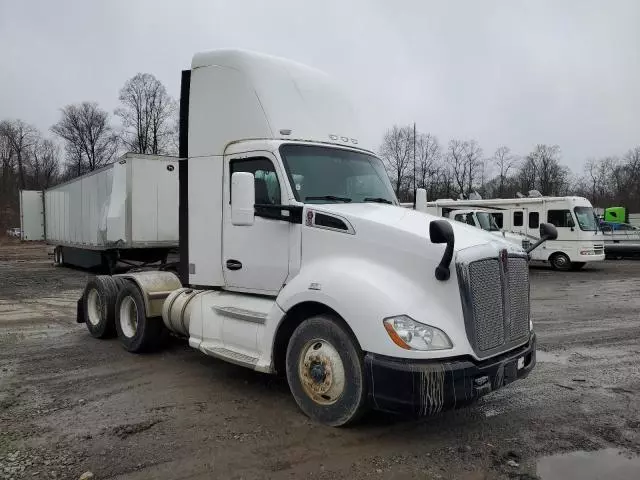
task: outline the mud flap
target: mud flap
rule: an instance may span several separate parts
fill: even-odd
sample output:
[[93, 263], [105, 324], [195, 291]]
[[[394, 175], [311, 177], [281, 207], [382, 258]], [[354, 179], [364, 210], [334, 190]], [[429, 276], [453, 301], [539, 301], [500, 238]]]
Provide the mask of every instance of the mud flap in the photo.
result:
[[84, 295], [79, 298], [77, 302], [77, 306], [76, 319], [77, 323], [86, 323], [86, 320], [84, 310]]

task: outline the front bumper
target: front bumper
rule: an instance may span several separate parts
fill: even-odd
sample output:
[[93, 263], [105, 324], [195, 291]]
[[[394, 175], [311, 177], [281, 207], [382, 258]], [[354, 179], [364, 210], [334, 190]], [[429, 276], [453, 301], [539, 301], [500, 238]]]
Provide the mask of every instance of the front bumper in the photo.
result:
[[436, 414], [441, 411], [463, 406], [516, 380], [526, 378], [536, 364], [536, 336], [533, 332], [527, 344], [504, 354], [480, 362], [464, 359], [418, 361], [393, 358], [369, 353], [365, 354], [365, 368], [370, 388], [369, 399], [375, 409], [397, 413], [421, 416]]

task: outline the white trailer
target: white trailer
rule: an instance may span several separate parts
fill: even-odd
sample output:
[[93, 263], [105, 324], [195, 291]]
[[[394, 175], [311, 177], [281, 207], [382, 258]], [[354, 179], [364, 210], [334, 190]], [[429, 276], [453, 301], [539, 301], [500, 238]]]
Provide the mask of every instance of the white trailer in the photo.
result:
[[34, 230], [36, 225], [41, 225], [40, 237], [53, 247], [54, 263], [58, 265], [66, 264], [87, 268], [102, 266], [111, 273], [117, 262], [147, 262], [165, 261], [170, 250], [178, 248], [178, 159], [174, 157], [127, 153], [115, 162], [80, 177], [41, 192], [33, 191], [23, 191], [20, 196], [30, 201], [32, 215], [22, 215], [23, 231]]
[[[382, 162], [359, 134], [350, 102], [324, 73], [287, 60], [233, 49], [195, 54], [190, 70], [183, 71], [180, 105], [180, 276], [154, 270], [90, 278], [78, 303], [78, 322], [84, 322], [93, 337], [103, 338], [116, 334], [125, 349], [134, 353], [159, 347], [168, 330], [185, 338], [193, 349], [257, 371], [285, 375], [300, 410], [318, 422], [336, 427], [357, 420], [369, 407], [423, 416], [463, 405], [528, 375], [536, 364], [536, 337], [531, 324], [527, 251], [478, 228], [400, 207]], [[543, 241], [557, 235], [554, 226], [542, 224]]]
[[605, 260], [603, 235], [598, 230], [597, 220], [591, 204], [586, 198], [569, 196], [565, 197], [545, 197], [541, 196], [507, 199], [453, 200], [449, 199], [427, 202], [427, 210], [447, 215], [449, 211], [467, 208], [489, 208], [496, 211], [492, 214], [499, 228], [506, 231], [529, 236], [534, 241], [539, 238], [539, 225], [544, 221], [552, 224], [557, 228], [558, 236], [556, 240], [547, 242], [532, 253], [532, 260], [550, 264], [554, 268], [558, 270], [581, 269], [587, 262], [597, 262]]
[[19, 233], [18, 237], [24, 241], [41, 241], [45, 239], [44, 232], [45, 232], [44, 219], [44, 193], [41, 191], [21, 191], [19, 193], [20, 215], [21, 227], [18, 229]]

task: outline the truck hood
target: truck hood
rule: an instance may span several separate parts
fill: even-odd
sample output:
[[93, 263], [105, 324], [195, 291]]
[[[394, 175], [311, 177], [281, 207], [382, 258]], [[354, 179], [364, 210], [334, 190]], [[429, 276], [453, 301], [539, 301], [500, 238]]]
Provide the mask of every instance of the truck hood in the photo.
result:
[[360, 229], [369, 232], [372, 226], [374, 231], [382, 232], [384, 227], [394, 230], [398, 233], [402, 232], [429, 240], [429, 225], [432, 220], [444, 220], [450, 223], [454, 232], [456, 252], [473, 246], [491, 243], [513, 250], [522, 251], [520, 247], [505, 239], [502, 235], [498, 236], [475, 227], [466, 224], [410, 209], [392, 205], [373, 203], [355, 203], [349, 204], [312, 205], [307, 208], [316, 211], [334, 215], [347, 219], [358, 235]]

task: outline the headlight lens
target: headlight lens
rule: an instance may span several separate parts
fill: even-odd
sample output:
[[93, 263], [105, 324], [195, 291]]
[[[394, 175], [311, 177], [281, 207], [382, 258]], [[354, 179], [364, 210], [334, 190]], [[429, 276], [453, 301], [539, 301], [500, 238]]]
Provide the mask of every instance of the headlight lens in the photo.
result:
[[448, 336], [441, 330], [435, 327], [418, 322], [405, 315], [401, 315], [384, 319], [383, 323], [387, 332], [396, 345], [409, 350], [440, 350], [452, 348], [452, 343]]

